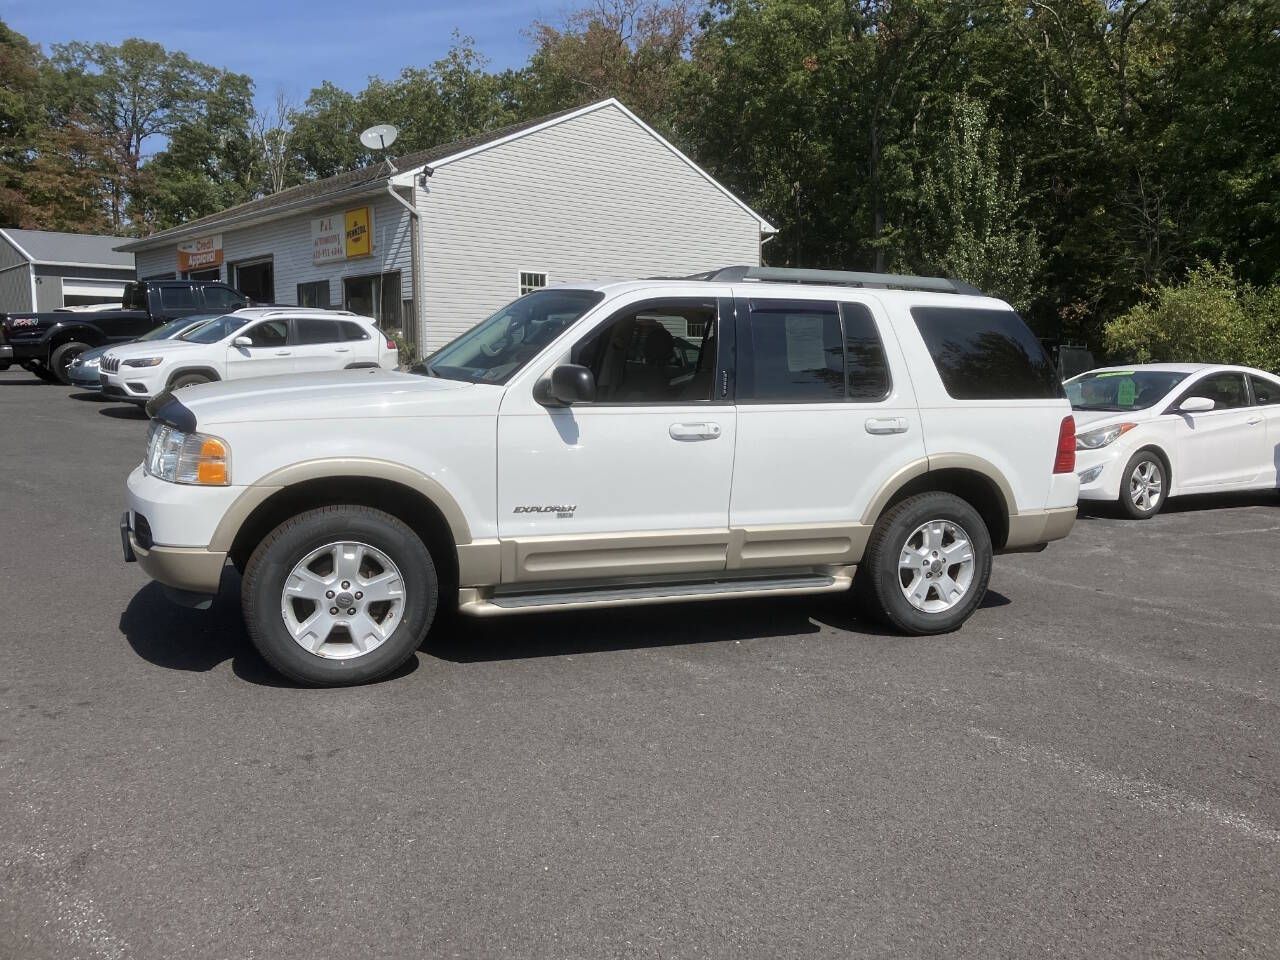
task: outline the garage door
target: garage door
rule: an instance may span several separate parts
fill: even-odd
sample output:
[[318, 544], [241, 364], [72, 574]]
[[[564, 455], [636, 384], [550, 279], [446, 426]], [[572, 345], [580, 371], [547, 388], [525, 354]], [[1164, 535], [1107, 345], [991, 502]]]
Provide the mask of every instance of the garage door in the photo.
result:
[[122, 301], [125, 282], [123, 281], [68, 278], [63, 278], [62, 284], [63, 292], [63, 305], [68, 306], [112, 302], [119, 305]]

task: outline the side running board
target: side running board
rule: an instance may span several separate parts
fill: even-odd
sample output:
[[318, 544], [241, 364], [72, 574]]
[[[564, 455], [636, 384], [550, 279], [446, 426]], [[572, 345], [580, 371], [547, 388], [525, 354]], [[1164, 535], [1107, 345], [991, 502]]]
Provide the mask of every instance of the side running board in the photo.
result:
[[712, 579], [694, 582], [672, 583], [612, 584], [588, 587], [525, 589], [502, 588], [486, 593], [471, 589], [460, 590], [460, 612], [474, 616], [496, 616], [528, 612], [622, 606], [745, 597], [799, 595], [835, 592], [849, 589], [852, 581], [850, 567], [835, 574], [806, 574], [787, 576]]

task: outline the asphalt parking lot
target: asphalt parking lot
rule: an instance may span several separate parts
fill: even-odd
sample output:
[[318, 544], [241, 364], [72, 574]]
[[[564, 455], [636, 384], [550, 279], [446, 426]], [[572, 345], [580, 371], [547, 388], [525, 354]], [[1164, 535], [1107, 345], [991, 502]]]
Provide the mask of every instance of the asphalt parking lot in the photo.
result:
[[945, 638], [901, 638], [859, 621], [840, 598], [745, 601], [449, 624], [394, 678], [365, 688], [306, 691], [278, 681], [251, 649], [240, 621], [235, 573], [210, 612], [172, 607], [136, 566], [122, 564], [117, 530], [125, 475], [141, 457], [146, 422], [133, 408], [83, 399], [14, 371], [0, 374], [0, 532], [3, 542], [3, 667], [0, 671], [0, 958], [703, 957], [1276, 957], [1280, 937], [1280, 495], [1182, 501], [1148, 523], [1091, 515], [1044, 554], [998, 558], [987, 603], [961, 632]]

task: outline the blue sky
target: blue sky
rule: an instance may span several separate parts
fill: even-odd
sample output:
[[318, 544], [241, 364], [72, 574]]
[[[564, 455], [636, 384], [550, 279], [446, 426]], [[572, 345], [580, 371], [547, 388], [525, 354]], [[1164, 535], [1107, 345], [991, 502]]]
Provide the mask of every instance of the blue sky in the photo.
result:
[[523, 65], [532, 47], [521, 32], [536, 18], [555, 20], [576, 4], [521, 2], [514, 0], [471, 0], [467, 2], [404, 4], [372, 4], [355, 0], [313, 0], [309, 3], [274, 3], [269, 0], [229, 0], [205, 4], [186, 0], [0, 0], [0, 19], [48, 52], [53, 44], [76, 40], [117, 43], [130, 35], [152, 40], [208, 63], [252, 76], [260, 104], [272, 99], [277, 88], [282, 88], [299, 104], [311, 89], [327, 79], [349, 90], [362, 89], [369, 75], [395, 77], [403, 66], [426, 66], [448, 50], [454, 28], [475, 38], [477, 48], [489, 58], [493, 69]]

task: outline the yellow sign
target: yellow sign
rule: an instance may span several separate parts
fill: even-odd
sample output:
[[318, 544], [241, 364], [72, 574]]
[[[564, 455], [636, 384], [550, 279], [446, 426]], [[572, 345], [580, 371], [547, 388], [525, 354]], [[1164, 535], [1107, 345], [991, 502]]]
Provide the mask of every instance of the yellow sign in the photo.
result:
[[368, 256], [372, 253], [371, 208], [367, 206], [345, 211], [345, 252], [348, 259]]

